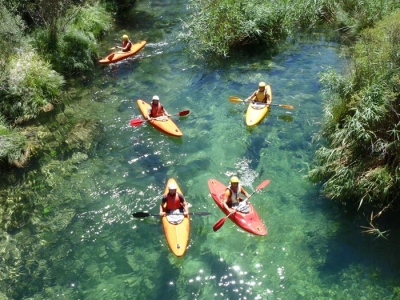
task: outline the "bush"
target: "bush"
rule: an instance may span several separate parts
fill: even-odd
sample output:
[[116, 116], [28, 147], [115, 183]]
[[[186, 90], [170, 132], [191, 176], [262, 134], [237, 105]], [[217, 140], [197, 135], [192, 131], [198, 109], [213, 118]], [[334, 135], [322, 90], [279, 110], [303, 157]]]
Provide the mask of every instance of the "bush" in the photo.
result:
[[0, 116], [0, 161], [5, 161], [10, 164], [14, 164], [21, 165], [25, 162], [25, 156], [26, 140], [25, 136], [11, 129], [7, 124], [4, 118]]
[[47, 111], [51, 109], [52, 103], [56, 102], [61, 93], [61, 88], [64, 82], [63, 77], [51, 69], [51, 65], [40, 58], [37, 53], [30, 49], [26, 51], [22, 51], [10, 59], [7, 71], [8, 75], [6, 85], [7, 94], [3, 98], [2, 104], [0, 107], [1, 114], [11, 120], [19, 122], [36, 117], [42, 111]]
[[[99, 56], [97, 45], [97, 39], [110, 29], [112, 24], [112, 20], [111, 15], [102, 7], [97, 3], [93, 6], [73, 7], [68, 10], [65, 16], [63, 16], [57, 21], [56, 38], [51, 35], [52, 30], [49, 26], [42, 29], [38, 29], [34, 34], [34, 44], [41, 54], [49, 59], [56, 70], [62, 74], [69, 75], [73, 73], [88, 71], [92, 69]], [[54, 45], [48, 45], [52, 43], [57, 43]]]
[[400, 186], [400, 155], [400, 117], [400, 11], [377, 23], [375, 28], [363, 31], [359, 42], [353, 47], [351, 68], [348, 74], [344, 76], [339, 75], [331, 71], [324, 75], [325, 91], [329, 97], [325, 106], [325, 118], [322, 130], [319, 138], [326, 141], [326, 145], [319, 148], [316, 154], [316, 165], [309, 174], [310, 178], [316, 181], [324, 181], [323, 190], [328, 197], [353, 204], [360, 208], [364, 203], [382, 209], [399, 200], [398, 193]]

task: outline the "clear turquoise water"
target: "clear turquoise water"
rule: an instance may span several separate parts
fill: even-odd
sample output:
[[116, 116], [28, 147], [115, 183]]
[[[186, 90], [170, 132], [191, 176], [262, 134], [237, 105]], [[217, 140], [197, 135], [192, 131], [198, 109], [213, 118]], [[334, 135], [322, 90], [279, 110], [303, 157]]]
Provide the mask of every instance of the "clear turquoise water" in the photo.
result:
[[[309, 169], [315, 148], [311, 140], [320, 127], [323, 100], [320, 93], [319, 74], [329, 66], [341, 69], [343, 62], [339, 57], [339, 45], [328, 41], [322, 36], [297, 41], [273, 56], [268, 51], [231, 57], [218, 64], [210, 65], [190, 59], [176, 36], [180, 28], [180, 18], [187, 16], [186, 1], [153, 1], [139, 4], [134, 12], [135, 22], [124, 24], [102, 46], [105, 52], [126, 31], [133, 40], [147, 39], [148, 43], [138, 56], [113, 66], [99, 66], [92, 78], [77, 79], [74, 99], [65, 112], [69, 118], [99, 119], [103, 129], [100, 140], [86, 161], [81, 162], [72, 172], [66, 172], [71, 155], [58, 160], [45, 158], [39, 160], [37, 166], [43, 172], [35, 178], [35, 186], [47, 186], [43, 191], [39, 189], [35, 198], [35, 210], [28, 224], [19, 231], [2, 234], [1, 265], [3, 277], [1, 292], [16, 299], [306, 299], [396, 299], [395, 289], [399, 284], [399, 261], [395, 254], [399, 247], [395, 241], [378, 240], [362, 235], [360, 225], [368, 225], [362, 217], [354, 219], [319, 194], [319, 187], [308, 182], [304, 177]], [[268, 229], [268, 235], [262, 238], [244, 232], [228, 220], [218, 232], [213, 232], [212, 227], [223, 215], [216, 207], [207, 191], [207, 180], [212, 177], [226, 183], [232, 174], [238, 174], [249, 193], [264, 179], [271, 179], [271, 184], [251, 200]], [[190, 245], [184, 258], [176, 258], [169, 250], [158, 218], [133, 219], [130, 213], [140, 211], [156, 212], [168, 177], [175, 177], [191, 205], [191, 211], [211, 211], [211, 216], [193, 216], [191, 221]], [[164, 105], [171, 114], [189, 108], [190, 116], [175, 120], [185, 135], [180, 139], [164, 135], [147, 124], [136, 127], [129, 126], [129, 120], [140, 116], [136, 99], [148, 100], [155, 94], [159, 95]], [[261, 80], [271, 83], [274, 103], [290, 104], [296, 107], [292, 112], [275, 106], [262, 123], [253, 128], [246, 128], [244, 121], [245, 105], [227, 102], [229, 95], [247, 97]], [[28, 172], [34, 172], [36, 166], [32, 166]]]

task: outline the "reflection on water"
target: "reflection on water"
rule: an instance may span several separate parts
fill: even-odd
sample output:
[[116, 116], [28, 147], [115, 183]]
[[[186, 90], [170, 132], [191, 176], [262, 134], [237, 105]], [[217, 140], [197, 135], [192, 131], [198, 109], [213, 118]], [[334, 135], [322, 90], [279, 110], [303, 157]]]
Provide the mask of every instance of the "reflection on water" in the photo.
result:
[[[178, 26], [175, 19], [185, 14], [185, 3], [140, 2], [136, 10], [157, 21], [155, 27], [139, 22], [123, 30], [131, 32], [132, 40], [146, 38], [148, 43], [138, 56], [111, 66], [99, 66], [95, 74], [78, 88], [74, 102], [64, 112], [69, 118], [98, 120], [103, 130], [92, 153], [66, 153], [62, 159], [55, 157], [40, 160], [40, 171], [26, 170], [33, 211], [21, 213], [28, 223], [15, 232], [1, 234], [0, 264], [1, 292], [15, 299], [169, 299], [389, 299], [398, 280], [398, 272], [388, 264], [398, 265], [397, 257], [387, 256], [397, 245], [362, 238], [357, 227], [318, 194], [318, 188], [305, 180], [313, 155], [312, 135], [319, 130], [322, 111], [322, 100], [319, 90], [318, 74], [330, 66], [339, 67], [338, 45], [323, 40], [300, 41], [271, 58], [271, 54], [263, 53], [226, 59], [217, 67], [194, 61], [182, 51], [183, 45], [175, 42]], [[227, 183], [230, 175], [239, 175], [248, 191], [253, 191], [262, 180], [271, 179], [271, 185], [253, 196], [251, 201], [268, 228], [268, 235], [264, 237], [249, 235], [228, 220], [218, 232], [212, 232], [212, 226], [224, 215], [215, 206], [207, 190], [207, 180], [212, 177]], [[210, 216], [192, 216], [189, 248], [184, 258], [177, 258], [170, 253], [158, 217], [133, 219], [130, 213], [144, 211], [157, 213], [165, 183], [169, 177], [175, 177], [191, 205], [191, 211], [210, 211]], [[176, 117], [176, 122], [185, 135], [181, 138], [168, 137], [146, 123], [136, 127], [129, 126], [129, 119], [141, 117], [135, 102], [138, 98], [149, 100], [154, 94], [160, 95], [162, 104], [172, 113], [190, 108], [191, 114], [183, 118]], [[274, 90], [274, 103], [295, 105], [295, 110], [289, 112], [274, 106], [268, 116], [256, 127], [246, 128], [244, 120], [246, 105], [228, 102], [229, 95], [245, 97], [255, 89], [259, 81], [267, 81]], [[27, 181], [16, 184], [22, 189]]]

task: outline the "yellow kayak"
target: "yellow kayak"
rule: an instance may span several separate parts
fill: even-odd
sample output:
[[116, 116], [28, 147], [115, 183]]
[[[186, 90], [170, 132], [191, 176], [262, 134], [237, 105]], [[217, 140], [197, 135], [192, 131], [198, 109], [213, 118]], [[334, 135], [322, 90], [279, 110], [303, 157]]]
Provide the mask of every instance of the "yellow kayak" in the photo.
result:
[[[269, 111], [270, 109], [270, 105], [266, 105], [265, 103], [259, 102], [255, 102], [249, 104], [246, 114], [246, 125], [248, 126], [252, 126], [256, 125], [262, 121], [262, 120]], [[270, 96], [271, 104], [272, 102], [272, 91], [270, 85], [266, 85], [266, 90], [267, 92]]]
[[[171, 250], [176, 256], [180, 257], [184, 255], [186, 251], [188, 245], [190, 228], [190, 216], [185, 216], [182, 222], [178, 224], [172, 224], [168, 221], [166, 215], [162, 219], [162, 223], [167, 242]], [[170, 178], [167, 183], [165, 189], [164, 194], [168, 194], [168, 185], [171, 183], [175, 183], [177, 186], [177, 192], [182, 194], [180, 188], [174, 179]]]

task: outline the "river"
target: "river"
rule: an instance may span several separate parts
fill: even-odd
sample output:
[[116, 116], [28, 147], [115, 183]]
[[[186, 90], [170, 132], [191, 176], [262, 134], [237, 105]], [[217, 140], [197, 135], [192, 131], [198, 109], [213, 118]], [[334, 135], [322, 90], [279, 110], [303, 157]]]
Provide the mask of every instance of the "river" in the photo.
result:
[[[249, 54], [237, 54], [218, 62], [207, 63], [193, 59], [185, 51], [185, 46], [178, 38], [182, 19], [188, 16], [187, 1], [140, 1], [132, 12], [132, 23], [121, 24], [100, 46], [106, 55], [110, 46], [120, 42], [121, 34], [128, 33], [132, 41], [147, 40], [145, 48], [135, 57], [111, 66], [98, 66], [90, 78], [78, 78], [73, 85], [74, 96], [64, 112], [68, 118], [97, 120], [103, 131], [87, 158], [72, 166], [68, 164], [74, 153], [44, 157], [32, 162], [30, 167], [13, 175], [22, 178], [33, 178], [27, 173], [41, 170], [33, 181], [36, 188], [35, 209], [25, 227], [2, 234], [1, 274], [8, 274], [8, 286], [1, 284], [3, 295], [15, 299], [312, 299], [394, 299], [399, 296], [399, 246], [397, 242], [362, 234], [362, 226], [368, 226], [367, 218], [349, 214], [341, 207], [320, 195], [320, 186], [310, 183], [305, 177], [311, 165], [316, 147], [311, 138], [320, 129], [323, 112], [323, 98], [320, 91], [320, 74], [330, 67], [340, 70], [346, 63], [340, 56], [340, 44], [322, 34], [298, 38], [277, 51], [264, 50]], [[223, 215], [214, 203], [207, 189], [207, 179], [214, 178], [226, 183], [233, 174], [239, 176], [247, 191], [251, 192], [266, 178], [272, 182], [250, 200], [268, 228], [268, 234], [263, 237], [247, 234], [229, 220], [215, 233], [211, 228]], [[176, 179], [191, 206], [191, 212], [211, 212], [208, 216], [192, 216], [189, 247], [184, 257], [176, 258], [169, 249], [158, 217], [136, 219], [131, 217], [132, 212], [146, 211], [156, 214], [166, 182], [171, 177]], [[153, 95], [159, 95], [162, 103], [171, 114], [190, 109], [190, 116], [173, 118], [183, 133], [183, 138], [168, 137], [146, 123], [135, 127], [129, 126], [129, 119], [141, 117], [135, 100], [140, 99], [149, 101]], [[265, 81], [272, 86], [273, 103], [295, 105], [294, 111], [275, 106], [258, 126], [247, 128], [244, 120], [246, 105], [227, 101], [230, 95], [246, 98], [256, 89], [259, 81]]]

